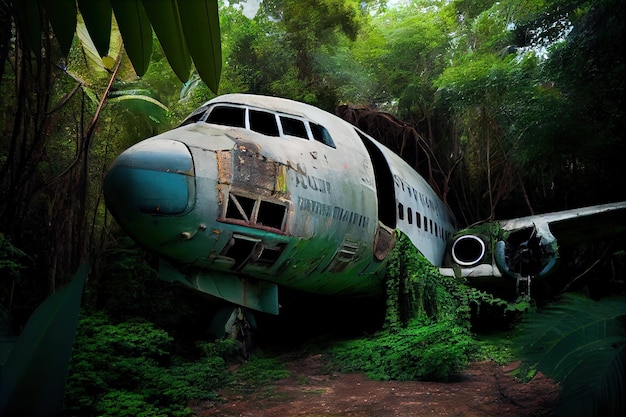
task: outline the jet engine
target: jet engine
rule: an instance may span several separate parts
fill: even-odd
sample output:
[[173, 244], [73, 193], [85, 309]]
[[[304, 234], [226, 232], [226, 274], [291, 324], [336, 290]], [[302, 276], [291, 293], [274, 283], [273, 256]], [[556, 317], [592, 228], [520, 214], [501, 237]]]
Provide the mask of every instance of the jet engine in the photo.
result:
[[487, 251], [485, 241], [477, 235], [471, 234], [461, 235], [454, 240], [451, 247], [451, 255], [454, 262], [462, 267], [471, 267], [481, 262], [484, 258]]
[[439, 269], [442, 274], [448, 276], [459, 275], [470, 278], [508, 277], [517, 281], [518, 291], [520, 282], [524, 280], [528, 289], [530, 280], [536, 278], [542, 278], [550, 274], [557, 266], [559, 258], [557, 241], [550, 231], [548, 224], [537, 221], [520, 229], [507, 230], [498, 222], [477, 226], [463, 231], [454, 237], [449, 247], [449, 253], [444, 262], [445, 266]]

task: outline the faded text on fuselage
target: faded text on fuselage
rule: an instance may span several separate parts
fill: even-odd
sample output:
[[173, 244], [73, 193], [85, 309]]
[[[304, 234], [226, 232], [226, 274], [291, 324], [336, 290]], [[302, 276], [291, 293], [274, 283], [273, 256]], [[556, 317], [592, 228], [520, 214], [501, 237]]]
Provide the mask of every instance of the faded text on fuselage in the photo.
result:
[[302, 174], [298, 173], [296, 176], [296, 187], [304, 189], [310, 189], [314, 191], [317, 191], [323, 194], [331, 194], [331, 187], [329, 182], [323, 179], [309, 175]]
[[317, 201], [301, 197], [298, 197], [298, 208], [303, 211], [306, 211], [318, 216], [330, 218], [343, 222], [358, 225], [359, 227], [366, 228], [369, 226], [370, 218], [357, 212], [345, 209], [341, 207], [328, 205]]

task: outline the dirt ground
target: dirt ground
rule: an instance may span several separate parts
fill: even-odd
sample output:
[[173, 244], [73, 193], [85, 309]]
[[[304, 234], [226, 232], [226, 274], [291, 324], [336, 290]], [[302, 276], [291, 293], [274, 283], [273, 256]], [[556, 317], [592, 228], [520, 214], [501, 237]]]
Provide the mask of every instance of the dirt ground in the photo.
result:
[[345, 374], [332, 371], [327, 357], [319, 354], [308, 354], [290, 359], [286, 364], [292, 376], [256, 389], [243, 396], [244, 389], [229, 389], [220, 393], [223, 401], [192, 404], [192, 410], [196, 416], [245, 417], [276, 417], [285, 416], [328, 417], [457, 416], [469, 417], [480, 416], [534, 417], [547, 416], [555, 404], [559, 388], [554, 382], [540, 374], [528, 383], [520, 383], [509, 374], [517, 365], [500, 366], [490, 361], [471, 363], [455, 381], [446, 383], [424, 382], [372, 381], [362, 374]]

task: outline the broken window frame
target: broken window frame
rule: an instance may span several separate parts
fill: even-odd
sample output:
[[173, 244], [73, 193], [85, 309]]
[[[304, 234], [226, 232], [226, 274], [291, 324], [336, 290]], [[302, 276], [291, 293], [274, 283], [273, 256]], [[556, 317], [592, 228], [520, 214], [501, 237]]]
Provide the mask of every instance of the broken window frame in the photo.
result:
[[[290, 202], [281, 200], [269, 199], [240, 190], [235, 190], [228, 190], [226, 202], [223, 206], [221, 215], [218, 221], [226, 223], [236, 224], [283, 234], [287, 234], [288, 215], [290, 211]], [[276, 214], [271, 210], [280, 210], [283, 212]]]

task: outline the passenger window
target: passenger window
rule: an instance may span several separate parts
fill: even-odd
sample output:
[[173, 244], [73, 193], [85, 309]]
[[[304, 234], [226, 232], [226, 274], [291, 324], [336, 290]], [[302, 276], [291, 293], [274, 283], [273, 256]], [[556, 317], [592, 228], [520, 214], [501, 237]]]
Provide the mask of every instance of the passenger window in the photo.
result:
[[411, 207], [407, 208], [407, 219], [409, 224], [412, 224], [413, 222], [413, 215]]
[[404, 207], [402, 203], [398, 203], [398, 217], [400, 220], [404, 220]]
[[416, 211], [415, 213], [416, 215], [416, 226], [417, 228], [421, 228], [421, 215], [420, 213]]
[[206, 121], [208, 123], [228, 126], [245, 128], [245, 108], [234, 107], [228, 106], [216, 106], [211, 112], [208, 117]]
[[280, 119], [284, 135], [288, 135], [306, 139], [308, 140], [308, 136], [304, 122], [301, 120], [283, 116], [280, 116]]
[[270, 136], [279, 136], [278, 125], [276, 120], [276, 116], [272, 113], [256, 110], [249, 110], [250, 125], [250, 129], [256, 132], [264, 134]]
[[313, 136], [315, 140], [333, 148], [337, 148], [336, 147], [329, 133], [326, 128], [320, 125], [311, 122], [310, 125]]

